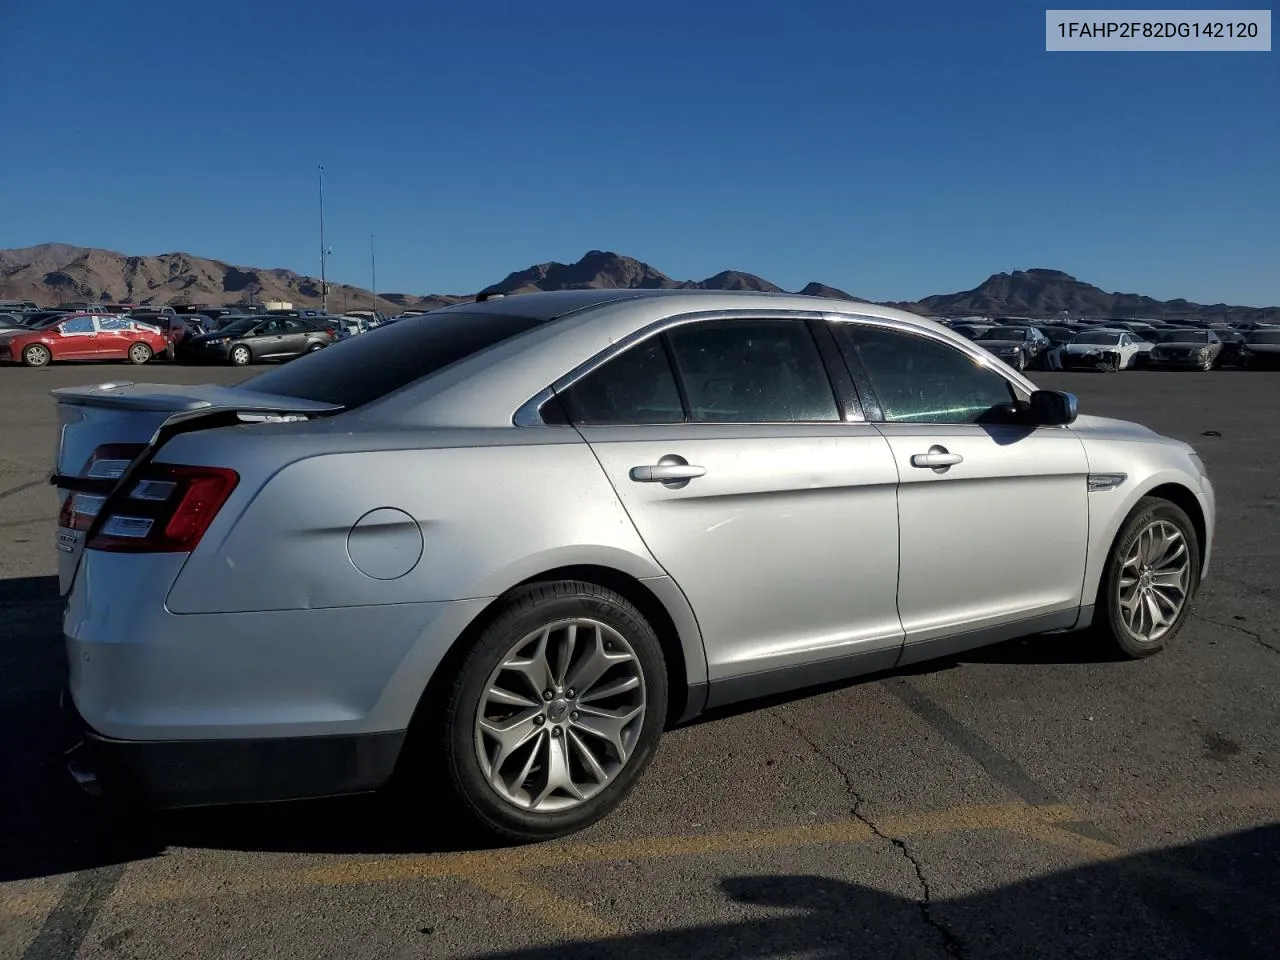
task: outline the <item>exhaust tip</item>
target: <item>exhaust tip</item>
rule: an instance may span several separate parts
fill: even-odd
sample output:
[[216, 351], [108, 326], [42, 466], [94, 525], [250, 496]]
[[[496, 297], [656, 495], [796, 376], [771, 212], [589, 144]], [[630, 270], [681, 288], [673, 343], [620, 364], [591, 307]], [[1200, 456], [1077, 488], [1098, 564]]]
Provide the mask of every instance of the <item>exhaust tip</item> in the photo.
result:
[[104, 792], [101, 781], [96, 771], [89, 765], [84, 756], [83, 744], [77, 746], [67, 753], [66, 769], [78, 788], [85, 794], [94, 798], [101, 798]]

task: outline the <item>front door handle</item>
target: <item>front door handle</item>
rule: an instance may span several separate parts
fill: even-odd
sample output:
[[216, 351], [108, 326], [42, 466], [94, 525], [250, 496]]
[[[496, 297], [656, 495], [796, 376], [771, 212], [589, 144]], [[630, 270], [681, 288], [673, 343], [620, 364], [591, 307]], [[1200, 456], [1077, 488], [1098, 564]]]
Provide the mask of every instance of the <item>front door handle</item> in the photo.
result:
[[629, 475], [632, 480], [638, 482], [659, 482], [686, 481], [706, 475], [706, 471], [704, 467], [683, 463], [661, 462], [657, 464], [632, 467]]
[[950, 453], [944, 446], [935, 445], [930, 448], [928, 453], [916, 454], [911, 457], [912, 466], [920, 468], [929, 468], [939, 472], [944, 472], [952, 466], [961, 463], [964, 459], [962, 455]]

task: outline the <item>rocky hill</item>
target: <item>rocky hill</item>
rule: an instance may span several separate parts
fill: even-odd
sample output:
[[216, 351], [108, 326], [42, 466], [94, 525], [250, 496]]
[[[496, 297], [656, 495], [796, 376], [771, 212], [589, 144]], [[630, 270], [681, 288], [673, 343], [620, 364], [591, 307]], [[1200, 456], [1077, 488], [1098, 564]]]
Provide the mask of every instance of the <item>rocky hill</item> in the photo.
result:
[[[53, 243], [22, 249], [0, 251], [0, 298], [30, 299], [45, 305], [76, 300], [133, 301], [143, 304], [182, 303], [220, 304], [244, 300], [288, 300], [298, 305], [319, 306], [321, 297], [319, 280], [287, 270], [237, 266], [184, 253], [138, 256]], [[1016, 316], [1053, 317], [1068, 311], [1073, 316], [1265, 321], [1280, 322], [1280, 307], [1260, 308], [1198, 304], [1184, 300], [1160, 301], [1136, 294], [1109, 293], [1057, 270], [1032, 269], [995, 274], [972, 290], [889, 304], [929, 316]], [[778, 286], [759, 276], [729, 269], [701, 281], [675, 280], [645, 262], [612, 252], [592, 250], [575, 263], [546, 262], [517, 271], [483, 291], [509, 294], [529, 291], [604, 288], [641, 288], [782, 291]], [[382, 310], [426, 309], [471, 298], [458, 295], [379, 293], [378, 306]], [[336, 310], [369, 306], [370, 291], [344, 284], [329, 283], [329, 306]], [[797, 293], [849, 300], [860, 299], [842, 290], [812, 281]]]
[[[30, 299], [44, 306], [73, 301], [128, 302], [150, 305], [190, 303], [220, 304], [246, 300], [281, 300], [314, 307], [322, 301], [320, 280], [282, 269], [243, 267], [185, 253], [169, 253], [156, 256], [131, 256], [107, 250], [50, 243], [28, 248], [0, 250], [0, 299]], [[395, 312], [405, 308], [425, 309], [457, 301], [460, 297], [384, 294], [379, 296], [378, 308]], [[330, 282], [328, 286], [330, 308], [370, 308], [370, 292], [350, 285]]]

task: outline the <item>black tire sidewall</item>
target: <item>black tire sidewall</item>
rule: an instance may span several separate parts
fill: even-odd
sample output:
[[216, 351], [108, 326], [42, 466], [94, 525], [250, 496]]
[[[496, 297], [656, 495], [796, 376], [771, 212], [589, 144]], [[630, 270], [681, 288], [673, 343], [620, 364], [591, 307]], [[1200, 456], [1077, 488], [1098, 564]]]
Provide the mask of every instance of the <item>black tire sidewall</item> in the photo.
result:
[[[1189, 615], [1198, 588], [1201, 559], [1200, 545], [1194, 525], [1184, 510], [1170, 501], [1148, 497], [1141, 500], [1127, 518], [1115, 540], [1105, 568], [1096, 602], [1102, 613], [1101, 623], [1109, 637], [1128, 658], [1142, 658], [1159, 652], [1179, 633]], [[1175, 524], [1183, 534], [1191, 559], [1191, 572], [1188, 595], [1172, 627], [1156, 642], [1143, 642], [1133, 637], [1125, 625], [1119, 609], [1118, 584], [1124, 557], [1141, 531], [1155, 519], [1163, 519]]]
[[[441, 730], [444, 761], [458, 802], [480, 828], [518, 842], [550, 839], [575, 832], [605, 817], [624, 800], [653, 757], [666, 720], [667, 679], [661, 644], [639, 611], [621, 596], [593, 585], [563, 582], [541, 585], [510, 598], [497, 618], [479, 635], [459, 665], [457, 676], [444, 705]], [[486, 782], [474, 747], [474, 725], [481, 697], [491, 673], [513, 644], [522, 637], [549, 623], [574, 617], [600, 620], [619, 632], [632, 645], [645, 676], [646, 716], [630, 760], [612, 783], [592, 799], [572, 809], [556, 813], [539, 814], [521, 810], [500, 798]]]

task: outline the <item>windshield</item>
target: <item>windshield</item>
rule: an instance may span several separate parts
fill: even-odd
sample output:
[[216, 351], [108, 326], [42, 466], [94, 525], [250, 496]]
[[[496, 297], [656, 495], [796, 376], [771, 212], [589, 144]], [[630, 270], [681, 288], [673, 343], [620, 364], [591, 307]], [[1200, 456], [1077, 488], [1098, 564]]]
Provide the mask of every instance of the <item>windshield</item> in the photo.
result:
[[1026, 328], [1018, 327], [997, 327], [986, 331], [981, 335], [980, 339], [991, 340], [1022, 340], [1026, 338], [1027, 334]]
[[1122, 334], [1115, 332], [1108, 332], [1098, 331], [1081, 333], [1074, 339], [1073, 343], [1084, 344], [1107, 345], [1117, 345]]
[[384, 329], [346, 340], [243, 383], [247, 389], [342, 405], [348, 409], [368, 403], [484, 349], [539, 325], [535, 318], [486, 313], [450, 312], [409, 318]]
[[1188, 343], [1205, 344], [1210, 342], [1210, 335], [1208, 331], [1196, 330], [1174, 330], [1154, 335], [1159, 343]]

